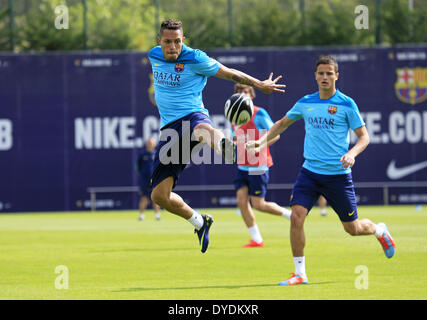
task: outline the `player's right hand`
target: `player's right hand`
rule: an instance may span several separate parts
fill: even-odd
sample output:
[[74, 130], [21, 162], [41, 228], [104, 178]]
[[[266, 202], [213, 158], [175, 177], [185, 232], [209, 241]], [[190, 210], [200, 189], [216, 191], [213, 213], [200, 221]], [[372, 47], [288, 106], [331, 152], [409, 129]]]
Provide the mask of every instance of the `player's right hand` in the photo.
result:
[[343, 168], [345, 168], [343, 169], [352, 168], [355, 162], [355, 160], [354, 156], [353, 156], [348, 153], [346, 153], [346, 154], [342, 156], [340, 160]]
[[273, 74], [271, 71], [269, 78], [263, 81], [262, 80], [262, 85], [258, 89], [264, 93], [269, 94], [273, 92], [279, 92], [283, 93], [285, 92], [284, 88], [287, 86], [284, 84], [277, 84], [277, 83], [282, 77], [281, 75], [277, 77], [273, 80]]

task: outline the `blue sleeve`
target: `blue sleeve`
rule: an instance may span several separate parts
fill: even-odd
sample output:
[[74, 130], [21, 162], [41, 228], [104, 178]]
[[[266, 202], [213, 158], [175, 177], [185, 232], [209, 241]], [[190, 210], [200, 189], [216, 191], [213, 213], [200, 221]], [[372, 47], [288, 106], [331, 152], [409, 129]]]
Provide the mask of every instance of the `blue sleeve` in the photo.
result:
[[236, 137], [235, 132], [232, 126], [231, 126], [230, 130], [231, 128], [231, 137], [232, 139]]
[[215, 75], [218, 71], [220, 67], [220, 65], [215, 59], [211, 58], [204, 52], [200, 50], [195, 50], [195, 56], [194, 58], [195, 62], [192, 66], [193, 71], [197, 74], [203, 75], [209, 77]]
[[349, 110], [347, 114], [349, 123], [351, 129], [354, 130], [365, 125], [365, 123], [362, 118], [357, 105], [354, 101], [355, 100], [350, 100], [350, 106]]
[[297, 102], [286, 114], [287, 117], [292, 120], [298, 120], [303, 118], [302, 109], [301, 111], [300, 104]]
[[269, 130], [274, 124], [270, 116], [266, 110], [261, 108], [260, 108], [254, 118], [254, 122], [258, 130], [262, 129], [267, 130]]

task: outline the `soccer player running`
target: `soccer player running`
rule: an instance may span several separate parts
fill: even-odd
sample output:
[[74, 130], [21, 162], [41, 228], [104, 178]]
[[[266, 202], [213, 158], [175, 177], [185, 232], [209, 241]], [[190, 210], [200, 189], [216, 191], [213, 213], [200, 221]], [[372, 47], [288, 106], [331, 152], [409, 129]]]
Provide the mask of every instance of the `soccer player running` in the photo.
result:
[[[144, 213], [150, 201], [151, 193], [151, 187], [150, 182], [151, 176], [153, 172], [153, 164], [155, 152], [156, 144], [154, 138], [150, 137], [146, 142], [144, 147], [138, 155], [137, 162], [138, 182], [140, 190], [139, 211], [140, 211], [139, 220], [142, 221], [146, 218]], [[155, 212], [155, 216], [156, 220], [160, 220], [160, 208], [157, 204], [153, 202], [153, 208]]]
[[[324, 196], [330, 205], [338, 215], [346, 232], [353, 236], [364, 235], [375, 235], [382, 247], [387, 258], [391, 258], [395, 252], [395, 244], [384, 223], [375, 224], [367, 219], [358, 219], [356, 200], [351, 172], [355, 159], [369, 144], [369, 136], [356, 104], [354, 100], [337, 90], [335, 84], [339, 77], [337, 61], [332, 57], [323, 55], [316, 63], [315, 78], [318, 85], [319, 91], [301, 98], [287, 113], [283, 118], [276, 122], [266, 135], [257, 141], [248, 142], [245, 147], [253, 152], [259, 152], [259, 148], [286, 130], [291, 124], [300, 119], [304, 119], [305, 123], [304, 162], [293, 188], [290, 204], [292, 208], [290, 234], [290, 239], [295, 267], [295, 271], [288, 280], [282, 281], [278, 285], [294, 285], [308, 283], [305, 265], [304, 247], [305, 243], [304, 222], [307, 215], [320, 195]], [[349, 151], [349, 129], [353, 130], [358, 138], [357, 142]]]
[[[274, 202], [265, 201], [267, 186], [269, 179], [269, 169], [273, 164], [273, 160], [268, 147], [259, 155], [252, 160], [246, 152], [244, 144], [247, 137], [252, 135], [255, 139], [268, 130], [273, 126], [273, 122], [270, 116], [266, 110], [260, 107], [254, 106], [254, 112], [249, 122], [241, 126], [232, 125], [234, 135], [237, 142], [238, 160], [238, 164], [236, 177], [234, 181], [236, 192], [237, 203], [244, 221], [251, 236], [250, 242], [243, 246], [244, 248], [253, 247], [264, 247], [264, 242], [258, 226], [255, 217], [252, 207], [262, 212], [284, 217], [290, 220], [291, 211], [278, 205]], [[247, 95], [253, 100], [255, 97], [255, 90], [250, 86], [239, 84], [235, 84], [234, 89], [234, 93], [242, 93]], [[281, 137], [277, 136], [267, 144], [271, 145]], [[239, 143], [240, 140], [244, 143]]]
[[[151, 197], [153, 201], [168, 211], [185, 219], [193, 225], [198, 236], [202, 254], [207, 250], [209, 243], [209, 230], [213, 222], [212, 216], [206, 215], [201, 215], [193, 209], [177, 194], [172, 191], [179, 176], [189, 162], [191, 150], [199, 143], [206, 143], [213, 149], [224, 156], [226, 163], [234, 163], [236, 159], [234, 143], [230, 139], [226, 139], [221, 131], [215, 128], [209, 118], [209, 114], [202, 101], [202, 92], [206, 84], [208, 77], [213, 76], [239, 83], [250, 85], [267, 94], [274, 92], [284, 92], [285, 85], [276, 83], [281, 79], [281, 75], [273, 79], [273, 72], [267, 80], [261, 81], [237, 70], [228, 68], [206, 55], [203, 51], [190, 48], [183, 43], [185, 39], [181, 22], [170, 19], [162, 22], [157, 40], [159, 45], [149, 51], [148, 56], [152, 66], [155, 94], [155, 99], [161, 119], [161, 131], [160, 142], [155, 155], [154, 170], [151, 180], [152, 184], [152, 192]], [[184, 153], [185, 142], [188, 131], [192, 139], [190, 147]], [[175, 145], [180, 152], [178, 162], [174, 157]], [[171, 130], [177, 133], [178, 138], [171, 137]], [[169, 162], [170, 157], [175, 160]]]

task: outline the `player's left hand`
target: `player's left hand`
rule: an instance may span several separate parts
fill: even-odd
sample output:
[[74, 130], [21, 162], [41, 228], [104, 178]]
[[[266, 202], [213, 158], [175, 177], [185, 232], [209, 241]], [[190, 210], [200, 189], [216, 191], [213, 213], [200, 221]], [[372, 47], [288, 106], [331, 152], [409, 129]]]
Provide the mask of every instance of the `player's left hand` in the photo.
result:
[[277, 84], [277, 83], [282, 77], [281, 75], [277, 77], [273, 80], [273, 73], [270, 73], [270, 74], [269, 78], [263, 81], [262, 82], [262, 86], [259, 88], [258, 89], [264, 93], [269, 94], [273, 92], [285, 92], [284, 88], [287, 86], [283, 84]]
[[260, 149], [260, 145], [258, 141], [249, 141], [245, 143], [245, 148], [247, 152], [251, 154], [256, 155], [259, 153]]
[[354, 165], [355, 162], [355, 158], [347, 153], [348, 154], [343, 155], [340, 160], [343, 168], [345, 169], [350, 168]]
[[256, 147], [260, 144], [255, 140], [250, 140], [245, 143], [245, 148], [248, 152], [251, 149], [257, 148]]

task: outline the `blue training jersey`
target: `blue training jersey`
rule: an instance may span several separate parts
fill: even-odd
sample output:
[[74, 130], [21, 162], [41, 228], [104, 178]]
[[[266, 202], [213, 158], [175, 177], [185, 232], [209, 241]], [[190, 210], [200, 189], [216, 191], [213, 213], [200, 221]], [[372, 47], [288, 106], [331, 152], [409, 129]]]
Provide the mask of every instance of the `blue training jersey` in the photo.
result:
[[191, 113], [197, 112], [201, 112], [209, 116], [208, 110], [204, 106], [202, 99], [202, 92], [207, 82], [207, 78], [216, 74], [220, 68], [220, 64], [201, 50], [193, 49], [183, 44], [182, 51], [175, 62], [166, 61], [163, 56], [161, 46], [157, 46], [149, 51], [148, 56], [152, 66], [154, 85], [155, 99], [161, 119], [160, 128]]
[[344, 174], [352, 172], [350, 168], [344, 169], [341, 164], [340, 158], [348, 151], [350, 140], [349, 129], [356, 129], [365, 125], [354, 100], [337, 90], [335, 94], [329, 99], [320, 99], [318, 92], [306, 96], [299, 100], [286, 115], [292, 120], [304, 119], [305, 123], [305, 127], [304, 156], [305, 160], [303, 167], [315, 173], [331, 175], [338, 174]]

